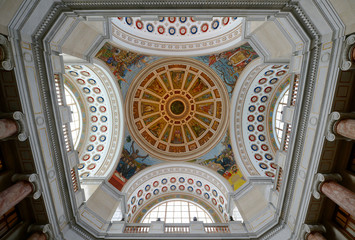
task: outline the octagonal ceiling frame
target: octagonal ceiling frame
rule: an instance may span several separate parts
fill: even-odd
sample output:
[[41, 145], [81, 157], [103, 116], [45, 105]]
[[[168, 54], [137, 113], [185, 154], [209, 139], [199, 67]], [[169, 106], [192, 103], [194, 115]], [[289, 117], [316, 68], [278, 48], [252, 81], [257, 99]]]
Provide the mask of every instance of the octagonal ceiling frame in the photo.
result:
[[[113, 16], [119, 13], [134, 16], [142, 15], [141, 11], [133, 9], [145, 7], [144, 14], [155, 13], [167, 15], [176, 15], [177, 10], [169, 10], [168, 8], [177, 7], [186, 8], [178, 13], [185, 15], [196, 15], [196, 8], [203, 9], [198, 11], [198, 15], [215, 14], [226, 16], [236, 15], [241, 16], [253, 15], [260, 16], [291, 16], [304, 28], [312, 40], [309, 49], [304, 50], [305, 54], [310, 56], [310, 64], [308, 69], [303, 68], [302, 80], [300, 96], [301, 103], [296, 109], [296, 113], [301, 114], [297, 130], [290, 138], [297, 139], [292, 157], [292, 170], [289, 174], [289, 179], [282, 206], [278, 211], [282, 219], [286, 219], [289, 215], [291, 202], [291, 196], [294, 190], [307, 126], [307, 121], [311, 114], [310, 112], [314, 86], [318, 76], [317, 73], [320, 55], [321, 51], [330, 49], [327, 54], [332, 54], [332, 60], [333, 66], [325, 78], [332, 78], [338, 73], [336, 68], [342, 45], [344, 27], [339, 19], [327, 17], [336, 14], [329, 2], [316, 2], [319, 11], [329, 20], [332, 36], [326, 36], [326, 31], [323, 31], [324, 40], [309, 18], [304, 3], [285, 1], [264, 2], [260, 1], [231, 1], [207, 2], [209, 9], [203, 4], [199, 2], [168, 2], [153, 1], [145, 2], [141, 1], [133, 2], [79, 2], [65, 1], [64, 3], [38, 2], [25, 1], [9, 26], [10, 37], [14, 52], [16, 65], [15, 72], [19, 86], [28, 86], [32, 93], [19, 88], [22, 104], [30, 127], [30, 141], [35, 159], [37, 169], [41, 176], [49, 176], [49, 179], [42, 177], [41, 182], [44, 189], [43, 197], [56, 236], [62, 236], [62, 229], [71, 229], [80, 236], [92, 240], [91, 234], [97, 237], [105, 236], [92, 229], [90, 234], [71, 219], [76, 218], [78, 203], [74, 201], [75, 197], [71, 192], [66, 190], [70, 185], [70, 180], [65, 165], [60, 159], [64, 158], [60, 145], [61, 134], [57, 135], [55, 128], [60, 128], [59, 124], [54, 121], [54, 116], [59, 117], [58, 111], [51, 103], [56, 101], [47, 89], [54, 89], [47, 82], [53, 75], [54, 70], [50, 67], [51, 57], [55, 58], [56, 53], [51, 51], [47, 43], [42, 41], [50, 28], [63, 12], [78, 16], [82, 15], [101, 16], [99, 15]], [[284, 221], [275, 219], [274, 223], [248, 236], [249, 239], [254, 238], [263, 239], [273, 236], [285, 227]], [[302, 224], [294, 218], [304, 219], [306, 207], [302, 207], [296, 217], [292, 215], [295, 233], [292, 237], [296, 237]], [[39, 128], [44, 128], [53, 139], [52, 146], [43, 146], [40, 141], [43, 137]], [[310, 164], [307, 179], [312, 180], [312, 173], [316, 172], [319, 160], [318, 157]], [[56, 194], [60, 195], [64, 205], [69, 206], [59, 212], [55, 207], [57, 203], [55, 199]], [[51, 192], [50, 178], [60, 185], [61, 193]], [[321, 115], [326, 116], [332, 97], [328, 97]], [[57, 160], [53, 164], [57, 172], [45, 165], [51, 162], [44, 157], [53, 157]], [[331, 82], [324, 90], [328, 93], [333, 93]], [[331, 46], [325, 50], [323, 46], [332, 40]], [[322, 128], [325, 123], [319, 120], [318, 130]], [[309, 199], [309, 195], [305, 189], [303, 199]], [[36, 17], [28, 18], [32, 11], [37, 13]], [[167, 8], [167, 10], [156, 10], [157, 3], [162, 8]], [[46, 124], [43, 126], [38, 119], [46, 119]], [[111, 8], [124, 8], [129, 10], [107, 10]], [[315, 151], [310, 155], [318, 156], [320, 151]], [[101, 8], [106, 10], [92, 11], [96, 8]], [[321, 145], [319, 140], [314, 145]], [[39, 83], [33, 86], [31, 83]], [[19, 56], [24, 56], [24, 60]], [[304, 88], [307, 92], [303, 93]], [[266, 8], [271, 10], [262, 10]]]

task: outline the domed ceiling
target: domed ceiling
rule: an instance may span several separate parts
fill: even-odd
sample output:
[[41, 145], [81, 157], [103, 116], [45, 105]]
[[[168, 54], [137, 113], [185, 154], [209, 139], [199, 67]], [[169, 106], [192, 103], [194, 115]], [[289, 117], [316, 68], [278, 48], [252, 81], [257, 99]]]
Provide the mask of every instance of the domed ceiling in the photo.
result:
[[134, 174], [150, 166], [168, 161], [187, 161], [207, 167], [215, 171], [226, 179], [235, 190], [246, 182], [235, 161], [227, 129], [229, 124], [229, 102], [236, 83], [240, 74], [247, 65], [258, 56], [248, 43], [231, 50], [216, 54], [186, 58], [167, 58], [156, 56], [149, 56], [121, 49], [107, 42], [97, 54], [96, 58], [104, 62], [118, 80], [125, 103], [126, 119], [127, 126], [121, 158], [109, 182], [120, 190]]
[[127, 124], [133, 137], [142, 148], [156, 158], [169, 161], [173, 160], [178, 161], [192, 160], [203, 155], [214, 147], [225, 133], [229, 119], [228, 104], [228, 93], [221, 80], [213, 71], [203, 66], [199, 62], [188, 59], [179, 59], [175, 58], [168, 60], [164, 59], [148, 66], [145, 70], [134, 79], [126, 98], [126, 110]]

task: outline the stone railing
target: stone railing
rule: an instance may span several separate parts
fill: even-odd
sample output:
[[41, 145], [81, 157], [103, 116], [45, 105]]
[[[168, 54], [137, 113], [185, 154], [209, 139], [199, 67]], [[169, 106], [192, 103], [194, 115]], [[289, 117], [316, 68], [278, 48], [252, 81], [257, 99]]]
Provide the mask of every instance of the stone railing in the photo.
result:
[[290, 99], [291, 97], [290, 106], [295, 106], [296, 101], [299, 88], [299, 75], [295, 75], [293, 79], [293, 81], [291, 85], [290, 97]]
[[[194, 233], [207, 234], [230, 234], [231, 232], [230, 228], [228, 223], [205, 223], [201, 222], [181, 223], [165, 223], [162, 221], [158, 222], [146, 223], [127, 223], [124, 228], [123, 233], [137, 234], [154, 233], [180, 234], [190, 234]], [[160, 226], [157, 228], [152, 224]]]
[[65, 149], [68, 155], [69, 162], [70, 176], [74, 193], [77, 193], [80, 187], [79, 179], [77, 175], [78, 174], [74, 166], [76, 166], [79, 161], [75, 158], [78, 156], [73, 156], [73, 152], [75, 151], [73, 142], [71, 134], [70, 124], [71, 118], [70, 113], [71, 115], [70, 108], [66, 104], [65, 98], [64, 85], [63, 79], [61, 74], [54, 74], [54, 83], [57, 101], [59, 108], [60, 115], [62, 122], [61, 129], [63, 134]]
[[205, 226], [204, 228], [206, 233], [230, 233], [230, 230], [228, 225], [217, 226], [211, 225], [206, 226], [207, 224]]
[[60, 75], [58, 74], [54, 74], [54, 78], [56, 94], [58, 103], [59, 106], [63, 106], [64, 104], [64, 93], [63, 89], [64, 87], [62, 83], [61, 82]]
[[178, 224], [180, 225], [174, 224], [165, 224], [165, 228], [164, 232], [166, 233], [183, 234], [190, 233], [190, 228], [189, 224]]
[[124, 233], [137, 234], [141, 234], [148, 233], [150, 229], [150, 224], [127, 224], [124, 230]]

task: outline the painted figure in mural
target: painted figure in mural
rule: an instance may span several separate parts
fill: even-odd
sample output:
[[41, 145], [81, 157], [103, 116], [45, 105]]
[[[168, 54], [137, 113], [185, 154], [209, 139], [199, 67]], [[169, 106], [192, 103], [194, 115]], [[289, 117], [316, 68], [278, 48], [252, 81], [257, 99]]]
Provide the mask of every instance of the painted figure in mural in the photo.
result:
[[155, 110], [153, 106], [146, 104], [143, 105], [143, 110], [142, 114], [144, 115], [148, 113], [154, 112]]
[[213, 105], [214, 107], [213, 103], [209, 103], [205, 104], [202, 104], [197, 106], [198, 110], [200, 110], [200, 112], [205, 113], [211, 115], [213, 115], [213, 109], [214, 111]]
[[173, 84], [175, 89], [177, 88], [181, 88], [182, 83], [183, 79], [184, 72], [180, 71], [175, 71], [171, 73], [172, 75]]
[[164, 127], [165, 127], [165, 123], [160, 121], [148, 129], [157, 137], [159, 137], [161, 133], [162, 132]]
[[205, 130], [202, 126], [195, 122], [193, 123], [192, 123], [191, 127], [192, 129], [195, 133], [198, 138]]
[[126, 73], [131, 71], [130, 67], [133, 65], [139, 65], [140, 63], [144, 64], [146, 56], [131, 52], [125, 51], [111, 45], [112, 44], [106, 43], [95, 56], [105, 62], [116, 77], [118, 78], [119, 82], [122, 81], [126, 82], [125, 77]]
[[215, 162], [220, 165], [224, 168], [223, 169], [219, 169], [218, 171], [222, 176], [225, 172], [225, 171], [229, 170], [231, 167], [233, 162], [232, 161], [229, 157], [225, 156], [218, 158]]
[[157, 81], [158, 80], [154, 80], [148, 87], [148, 89], [149, 89], [158, 94], [158, 95], [162, 95], [165, 92], [163, 88]]
[[[148, 155], [143, 156], [139, 155], [139, 150], [134, 148], [134, 142], [133, 140], [129, 151], [125, 148], [123, 149], [122, 156], [117, 166], [116, 171], [123, 177], [128, 180], [131, 177], [136, 173], [137, 169], [139, 170], [136, 161], [136, 159], [140, 158], [143, 160], [142, 161], [148, 157]], [[141, 168], [143, 167], [142, 165]]]
[[172, 143], [179, 144], [183, 143], [182, 133], [180, 127], [176, 127], [174, 130], [173, 134]]
[[123, 170], [122, 175], [127, 179], [131, 178], [135, 173], [137, 168], [133, 162], [129, 162], [126, 166], [127, 167]]
[[131, 143], [129, 158], [131, 162], [132, 162], [139, 158], [141, 158], [143, 162], [149, 155], [148, 154], [144, 156], [142, 156], [138, 154], [139, 152], [139, 151], [137, 148], [135, 151], [134, 147], [134, 143], [136, 142], [132, 141], [132, 145]]
[[198, 78], [193, 89], [190, 90], [193, 95], [195, 95], [201, 92], [207, 88], [207, 87], [200, 78]]

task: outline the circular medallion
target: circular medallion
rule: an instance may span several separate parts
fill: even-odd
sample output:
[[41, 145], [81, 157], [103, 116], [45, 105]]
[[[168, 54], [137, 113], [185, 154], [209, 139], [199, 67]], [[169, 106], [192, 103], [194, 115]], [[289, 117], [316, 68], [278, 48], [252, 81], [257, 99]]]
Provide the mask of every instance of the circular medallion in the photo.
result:
[[142, 70], [132, 82], [126, 98], [126, 114], [129, 131], [139, 146], [158, 159], [170, 161], [184, 161], [191, 160], [203, 155], [215, 146], [223, 136], [228, 126], [228, 112], [229, 99], [225, 86], [220, 78], [210, 69], [195, 60], [189, 59], [177, 58], [173, 61], [164, 59]]

